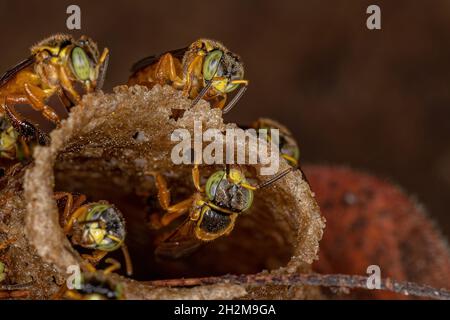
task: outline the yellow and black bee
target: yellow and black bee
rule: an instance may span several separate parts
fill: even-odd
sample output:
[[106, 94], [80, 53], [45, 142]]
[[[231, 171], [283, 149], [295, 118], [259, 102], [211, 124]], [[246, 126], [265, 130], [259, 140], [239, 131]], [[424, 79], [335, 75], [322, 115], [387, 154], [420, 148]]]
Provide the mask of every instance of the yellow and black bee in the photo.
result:
[[92, 255], [82, 255], [87, 261], [94, 265], [98, 263], [108, 253], [121, 248], [124, 255], [128, 275], [132, 275], [132, 266], [125, 240], [126, 234], [125, 221], [121, 212], [113, 205], [105, 201], [91, 202], [85, 204], [86, 198], [84, 195], [73, 194], [66, 192], [55, 192], [54, 197], [58, 202], [59, 207], [63, 209], [60, 221], [65, 233], [69, 236], [72, 243], [81, 247], [95, 250]]
[[[218, 41], [205, 39], [199, 39], [186, 48], [170, 51], [159, 55], [147, 57], [134, 64], [132, 68], [132, 74], [128, 81], [128, 85], [143, 85], [150, 88], [157, 84], [163, 85], [168, 84], [177, 89], [182, 91], [185, 96], [194, 99], [193, 106], [202, 98], [210, 102], [211, 106], [222, 109], [225, 114], [234, 106], [244, 93], [249, 81], [244, 79], [244, 68], [240, 58]], [[225, 106], [227, 95], [236, 90], [240, 86], [242, 86], [232, 100]]]
[[280, 156], [286, 160], [291, 166], [296, 167], [299, 165], [300, 154], [300, 150], [297, 142], [288, 128], [275, 121], [270, 119], [261, 118], [253, 123], [251, 127], [257, 130], [260, 129], [267, 129], [268, 134], [267, 137], [270, 141], [271, 138], [270, 133], [270, 129], [279, 129], [279, 148]]
[[40, 130], [16, 111], [16, 105], [25, 104], [42, 113], [45, 118], [58, 125], [61, 119], [52, 107], [48, 105], [49, 99], [57, 95], [68, 111], [73, 106], [79, 104], [81, 100], [81, 94], [76, 90], [79, 86], [86, 94], [102, 87], [108, 62], [109, 52], [106, 47], [100, 56], [96, 43], [85, 35], [76, 41], [71, 35], [57, 34], [42, 41], [31, 48], [31, 56], [8, 71], [0, 79], [0, 114], [8, 116], [13, 126], [19, 134], [29, 139], [33, 139], [42, 144], [48, 143], [48, 135]]
[[156, 255], [163, 257], [178, 258], [190, 254], [204, 242], [211, 241], [228, 234], [233, 230], [237, 217], [249, 209], [252, 205], [255, 190], [268, 186], [277, 181], [294, 169], [288, 169], [274, 176], [262, 184], [254, 186], [249, 183], [241, 170], [228, 167], [224, 170], [220, 170], [214, 173], [209, 177], [204, 188], [200, 186], [200, 175], [198, 166], [194, 166], [192, 173], [193, 182], [197, 191], [190, 198], [170, 206], [170, 193], [164, 178], [160, 173], [151, 173], [155, 178], [156, 186], [158, 190], [158, 200], [165, 213], [161, 216], [157, 213], [150, 215], [150, 224], [151, 228], [157, 229], [171, 224], [174, 220], [183, 215], [188, 215], [187, 219], [173, 232], [162, 241], [155, 250]]
[[77, 300], [120, 300], [124, 299], [123, 288], [121, 284], [114, 281], [106, 275], [114, 270], [106, 270], [102, 272], [88, 273], [83, 273], [81, 277], [80, 286], [81, 287], [68, 290], [67, 289], [63, 295], [64, 299]]

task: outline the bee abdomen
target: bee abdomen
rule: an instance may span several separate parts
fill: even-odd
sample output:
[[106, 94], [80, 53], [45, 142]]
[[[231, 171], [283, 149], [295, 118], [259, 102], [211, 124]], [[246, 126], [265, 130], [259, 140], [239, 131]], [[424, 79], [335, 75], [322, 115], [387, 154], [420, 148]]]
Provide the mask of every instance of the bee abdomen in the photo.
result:
[[218, 212], [211, 209], [209, 209], [205, 212], [199, 227], [205, 232], [210, 233], [220, 233], [226, 229], [231, 223], [231, 217], [227, 214]]

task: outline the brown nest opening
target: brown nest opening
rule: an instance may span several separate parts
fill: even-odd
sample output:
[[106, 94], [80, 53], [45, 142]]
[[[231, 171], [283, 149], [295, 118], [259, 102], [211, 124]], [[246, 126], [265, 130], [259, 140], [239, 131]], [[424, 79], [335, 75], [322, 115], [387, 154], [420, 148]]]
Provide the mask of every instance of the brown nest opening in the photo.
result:
[[[146, 170], [163, 172], [172, 190], [172, 203], [187, 198], [194, 190], [191, 178], [191, 165], [174, 165], [169, 155], [175, 143], [169, 137], [176, 128], [185, 128], [192, 132], [194, 120], [201, 121], [204, 129], [211, 128], [222, 130], [235, 125], [224, 124], [220, 110], [212, 109], [203, 101], [190, 109], [190, 101], [182, 97], [181, 93], [170, 88], [157, 86], [150, 90], [140, 86], [129, 87], [122, 86], [115, 89], [114, 94], [97, 94], [85, 96], [81, 105], [73, 109], [69, 118], [51, 135], [52, 141], [50, 146], [37, 148], [34, 154], [35, 163], [26, 173], [24, 186], [27, 211], [25, 232], [28, 239], [45, 262], [53, 265], [63, 274], [69, 265], [77, 264], [82, 260], [79, 254], [69, 243], [58, 224], [58, 210], [52, 196], [53, 191], [66, 191], [86, 194], [89, 200], [107, 200], [115, 204], [124, 214], [127, 224], [127, 242], [135, 270], [134, 279], [141, 281], [185, 277], [199, 277], [228, 274], [253, 274], [267, 271], [283, 274], [310, 270], [309, 266], [316, 257], [324, 223], [317, 205], [307, 183], [302, 178], [300, 171], [295, 171], [268, 188], [256, 191], [252, 209], [238, 219], [231, 235], [209, 243], [190, 256], [179, 260], [155, 259], [155, 239], [160, 233], [149, 230], [147, 226], [147, 207], [160, 210], [154, 206], [156, 194], [153, 179], [145, 175]], [[241, 297], [246, 294], [251, 298], [277, 298], [304, 297], [308, 294], [301, 288], [288, 290], [281, 285], [250, 290], [238, 285], [216, 284], [202, 288], [180, 289], [154, 288], [121, 277], [127, 298], [224, 298]], [[258, 182], [269, 178], [257, 174], [259, 168], [248, 166], [247, 171], [253, 173], [253, 179]], [[206, 179], [209, 173], [222, 167], [201, 166], [202, 177]], [[279, 170], [287, 169], [287, 164], [282, 162]], [[120, 260], [121, 256], [117, 253], [112, 255]]]

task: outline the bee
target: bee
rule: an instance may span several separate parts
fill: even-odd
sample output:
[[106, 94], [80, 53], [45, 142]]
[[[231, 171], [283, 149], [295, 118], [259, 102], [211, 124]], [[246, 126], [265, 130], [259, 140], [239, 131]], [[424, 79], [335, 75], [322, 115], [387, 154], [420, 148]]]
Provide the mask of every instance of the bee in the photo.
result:
[[123, 289], [121, 284], [114, 281], [107, 276], [107, 275], [120, 268], [120, 264], [113, 259], [106, 259], [106, 262], [111, 263], [111, 266], [101, 272], [86, 273], [82, 273], [79, 288], [70, 289], [64, 288], [64, 292], [58, 294], [66, 299], [77, 300], [120, 300], [124, 299]]
[[[28, 297], [30, 293], [29, 290], [25, 290], [30, 286], [30, 283], [22, 284], [2, 285], [1, 283], [6, 280], [7, 270], [6, 264], [0, 261], [0, 299], [19, 298], [24, 298]], [[0, 243], [0, 250], [8, 248], [16, 239], [8, 239]]]
[[279, 144], [280, 156], [286, 160], [292, 167], [297, 169], [301, 172], [304, 179], [309, 184], [308, 178], [307, 177], [301, 168], [299, 163], [300, 157], [300, 150], [297, 142], [290, 130], [286, 127], [279, 123], [273, 120], [264, 118], [261, 118], [253, 123], [251, 127], [257, 130], [260, 129], [267, 129], [267, 139], [269, 143], [271, 140], [270, 129], [279, 129]]
[[165, 213], [161, 216], [155, 213], [150, 216], [150, 228], [158, 229], [169, 225], [179, 217], [188, 214], [187, 218], [156, 247], [155, 254], [161, 257], [178, 258], [188, 255], [197, 249], [201, 244], [229, 234], [234, 228], [236, 219], [252, 206], [254, 191], [268, 186], [280, 179], [294, 169], [292, 167], [276, 175], [259, 185], [250, 184], [241, 170], [226, 166], [224, 170], [220, 170], [210, 175], [204, 188], [200, 184], [200, 174], [199, 169], [196, 164], [192, 170], [193, 183], [197, 191], [191, 197], [176, 204], [170, 206], [170, 193], [165, 180], [160, 173], [147, 172], [155, 177], [155, 182], [158, 193], [158, 200]]
[[63, 208], [60, 218], [60, 222], [66, 235], [69, 236], [72, 243], [81, 247], [94, 250], [93, 255], [83, 254], [82, 256], [91, 266], [91, 271], [95, 270], [92, 265], [96, 265], [99, 261], [103, 259], [107, 253], [114, 251], [120, 248], [123, 253], [126, 265], [127, 275], [133, 275], [132, 265], [128, 250], [125, 241], [126, 234], [125, 221], [120, 210], [113, 205], [105, 201], [91, 202], [85, 204], [86, 196], [64, 192], [56, 192], [53, 197], [58, 203], [59, 208]]
[[7, 117], [0, 117], [0, 158], [14, 161], [15, 160], [22, 161], [26, 159], [30, 158], [31, 152], [29, 147], [27, 143], [23, 137], [18, 134], [18, 133], [10, 123]]
[[47, 104], [50, 97], [57, 96], [61, 100], [67, 111], [73, 106], [80, 103], [81, 97], [76, 89], [77, 85], [87, 93], [102, 88], [109, 57], [109, 52], [106, 47], [100, 56], [96, 43], [86, 36], [76, 40], [70, 35], [56, 34], [38, 43], [31, 48], [31, 56], [6, 72], [0, 79], [0, 105], [2, 110], [1, 114], [6, 114], [19, 134], [29, 139], [33, 139], [44, 145], [48, 143], [49, 139], [48, 134], [42, 131], [23, 117], [16, 109], [16, 105], [25, 103], [41, 113], [44, 117], [58, 126], [61, 120], [53, 108]]
[[267, 129], [267, 138], [269, 143], [271, 139], [270, 133], [270, 129], [279, 129], [279, 144], [280, 156], [286, 160], [290, 165], [294, 167], [298, 167], [299, 163], [300, 154], [300, 150], [296, 140], [293, 136], [289, 129], [273, 120], [269, 119], [261, 118], [253, 123], [251, 127], [257, 130], [260, 129]]
[[[202, 98], [210, 102], [211, 106], [222, 109], [223, 114], [229, 112], [242, 96], [247, 89], [248, 81], [244, 79], [244, 68], [240, 58], [218, 41], [205, 39], [199, 39], [186, 48], [174, 50], [158, 55], [147, 57], [139, 61], [132, 66], [132, 74], [128, 81], [128, 85], [144, 85], [150, 88], [157, 84], [163, 85], [168, 84], [176, 89], [181, 90], [185, 96], [193, 99], [192, 107]], [[241, 86], [241, 88], [226, 106], [227, 96]]]

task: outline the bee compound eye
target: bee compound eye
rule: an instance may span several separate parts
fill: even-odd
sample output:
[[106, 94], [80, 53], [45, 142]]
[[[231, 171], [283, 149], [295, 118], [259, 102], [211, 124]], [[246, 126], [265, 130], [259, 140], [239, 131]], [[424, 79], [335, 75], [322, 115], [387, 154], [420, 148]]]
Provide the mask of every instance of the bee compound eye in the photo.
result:
[[75, 47], [72, 51], [71, 57], [72, 59], [72, 63], [75, 75], [77, 76], [77, 78], [84, 81], [89, 79], [91, 72], [91, 65], [88, 57], [84, 50], [80, 47]]
[[216, 75], [219, 68], [221, 59], [223, 55], [223, 52], [219, 50], [215, 50], [211, 52], [206, 56], [206, 57], [203, 64], [203, 75], [204, 79], [208, 81], [212, 79]]
[[207, 195], [210, 200], [213, 200], [215, 196], [217, 189], [217, 188], [220, 183], [224, 178], [226, 174], [224, 171], [217, 171], [208, 178], [205, 189]]

